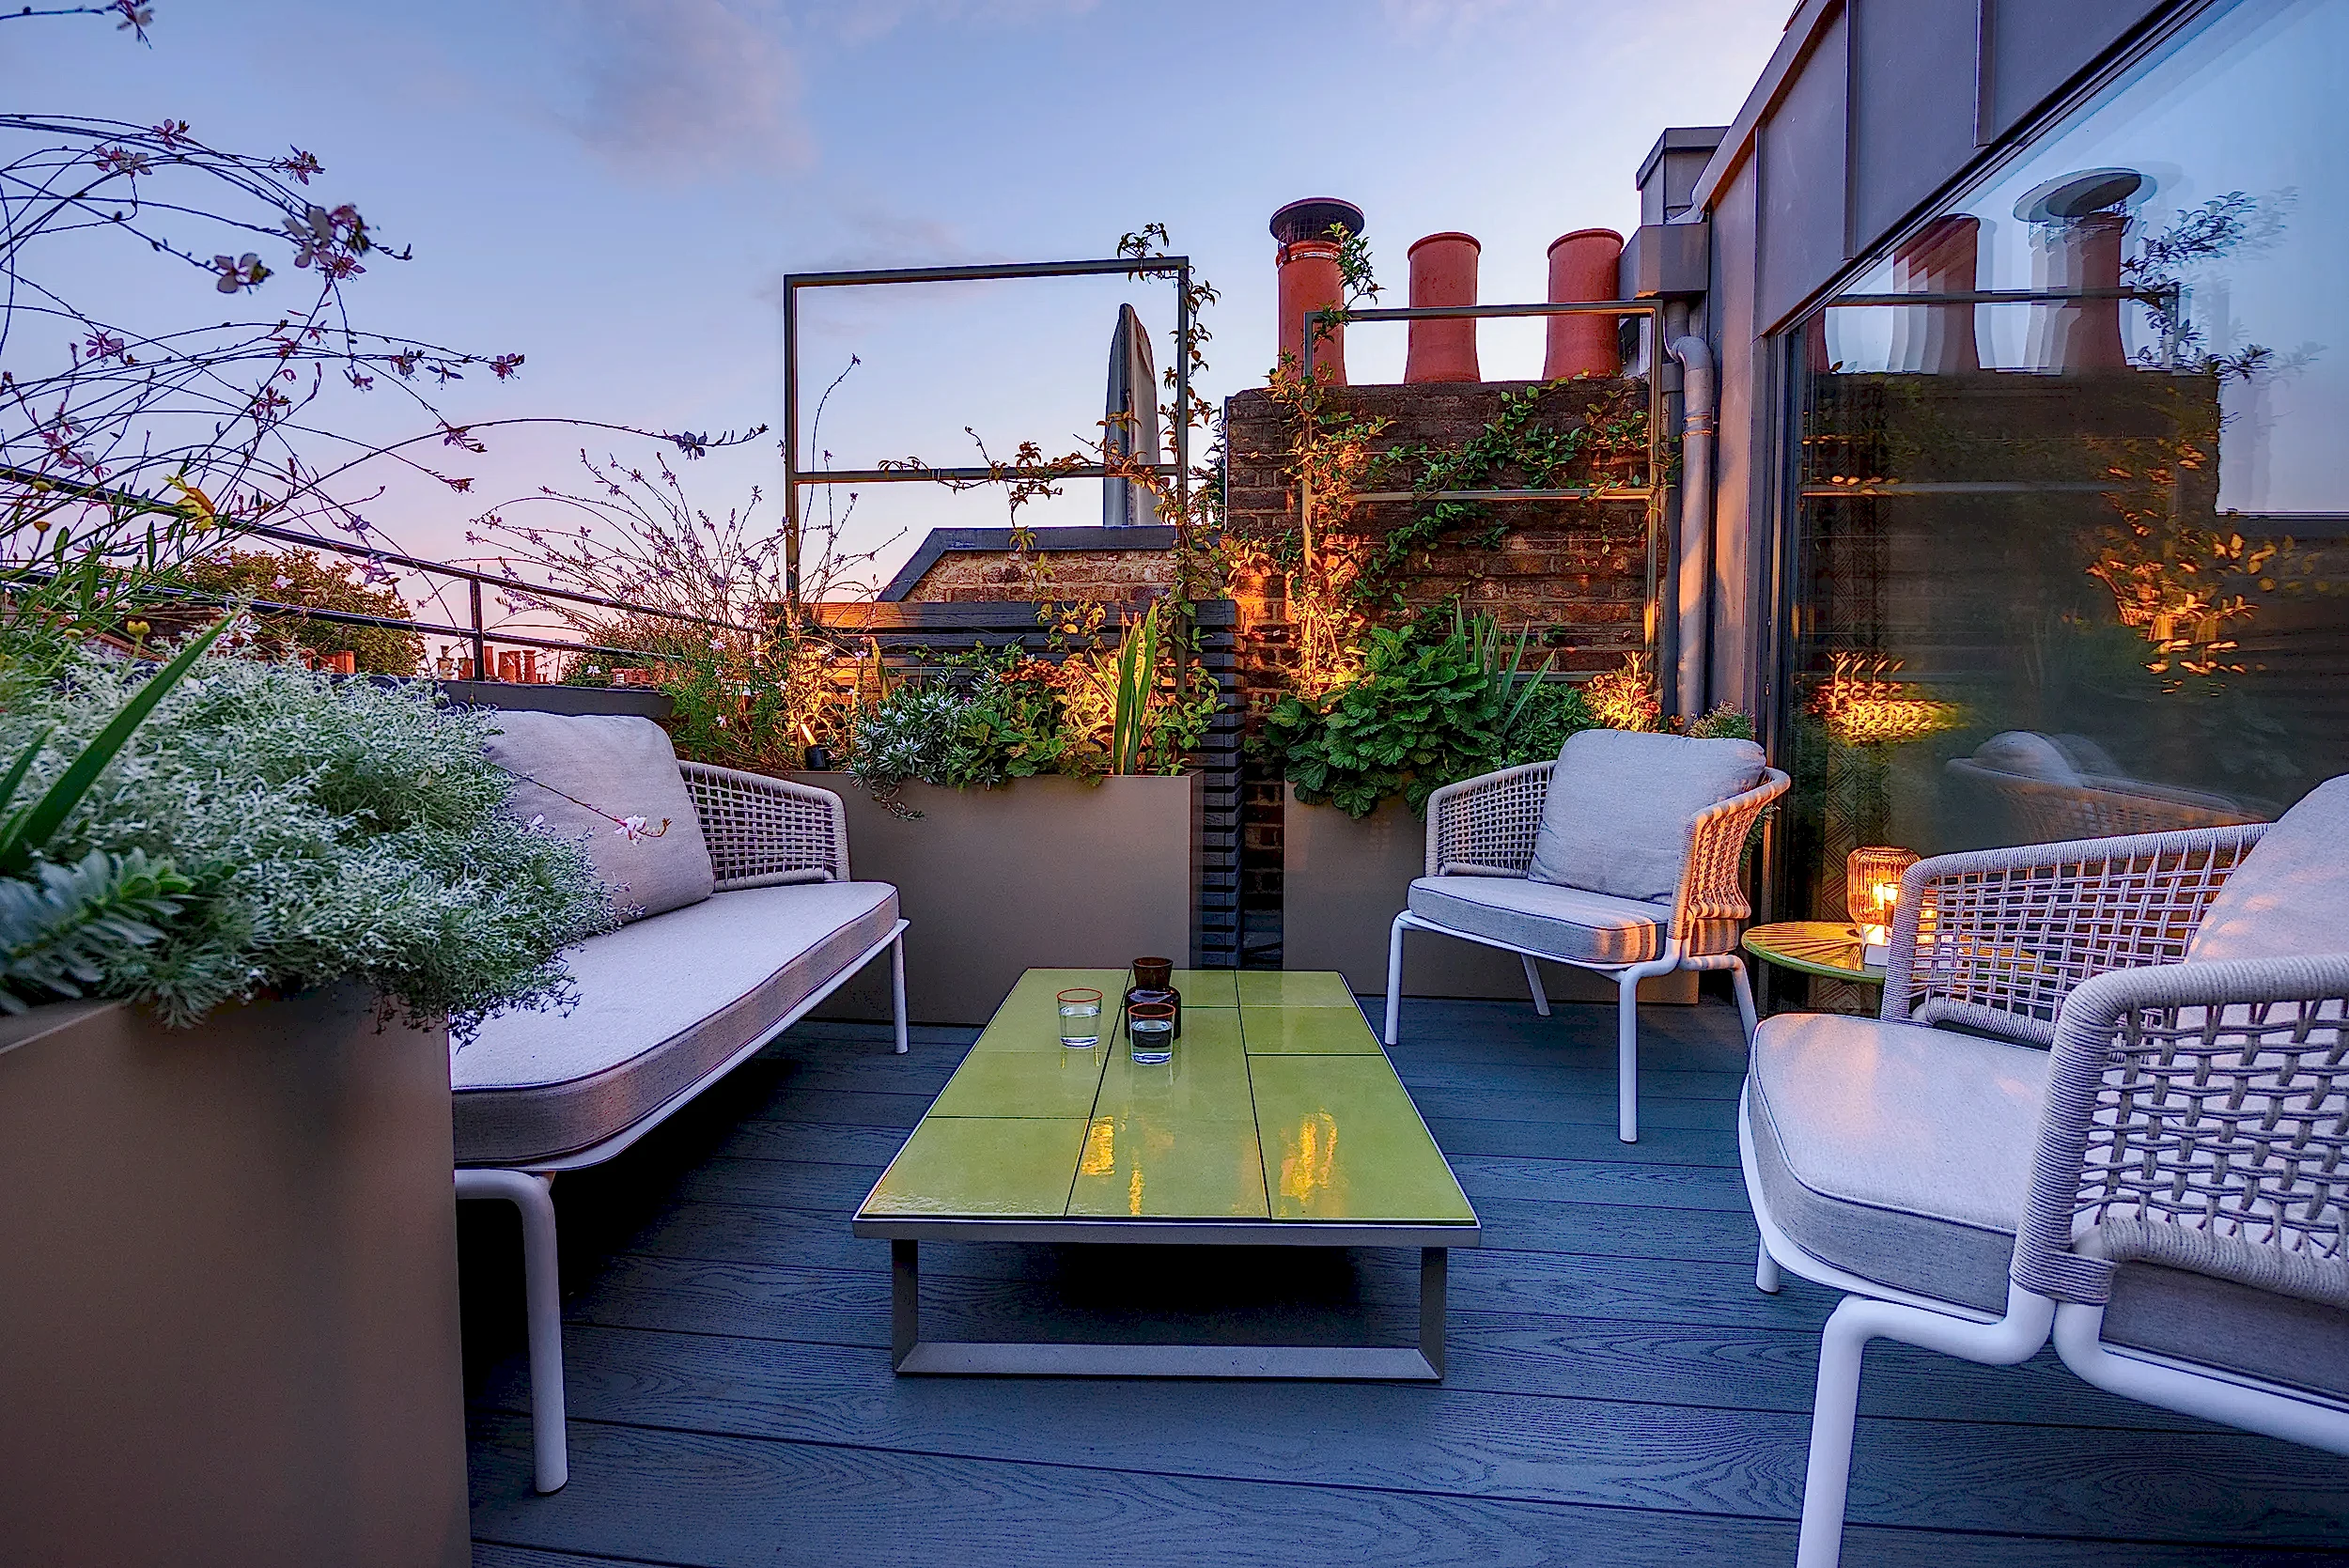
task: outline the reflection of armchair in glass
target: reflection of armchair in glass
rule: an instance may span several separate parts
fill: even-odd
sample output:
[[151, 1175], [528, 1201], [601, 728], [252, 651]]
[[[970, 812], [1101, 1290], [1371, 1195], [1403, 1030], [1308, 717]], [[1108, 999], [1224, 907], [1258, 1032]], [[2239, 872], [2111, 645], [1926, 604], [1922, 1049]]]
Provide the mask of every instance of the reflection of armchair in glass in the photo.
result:
[[2263, 819], [2232, 798], [2155, 784], [2123, 775], [2114, 760], [2092, 741], [2079, 736], [2047, 736], [2029, 731], [2010, 731], [1989, 737], [1970, 756], [1952, 759], [1946, 765], [1952, 774], [1980, 785], [2009, 811], [2027, 843], [2248, 824]]

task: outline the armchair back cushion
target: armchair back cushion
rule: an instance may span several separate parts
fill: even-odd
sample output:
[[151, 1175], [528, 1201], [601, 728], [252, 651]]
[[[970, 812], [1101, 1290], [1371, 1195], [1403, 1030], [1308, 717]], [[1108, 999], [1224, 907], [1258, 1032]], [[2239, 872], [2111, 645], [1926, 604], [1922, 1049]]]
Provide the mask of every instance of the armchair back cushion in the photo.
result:
[[1767, 764], [1761, 747], [1751, 741], [1592, 729], [1568, 737], [1549, 782], [1528, 874], [1532, 879], [1635, 900], [1670, 904], [1677, 894], [1695, 817], [1705, 809], [1756, 786]]
[[[506, 710], [496, 717], [500, 731], [485, 748], [488, 756], [520, 779], [506, 808], [526, 822], [543, 815], [547, 830], [569, 838], [587, 833], [587, 848], [625, 923], [708, 900], [714, 888], [713, 862], [668, 736], [649, 719], [626, 715], [573, 716]], [[642, 836], [632, 836], [612, 819], [645, 818]]]
[[2185, 955], [2188, 961], [2301, 956], [2349, 952], [2349, 774], [2321, 784], [2273, 824], [2231, 873], [2208, 907]]

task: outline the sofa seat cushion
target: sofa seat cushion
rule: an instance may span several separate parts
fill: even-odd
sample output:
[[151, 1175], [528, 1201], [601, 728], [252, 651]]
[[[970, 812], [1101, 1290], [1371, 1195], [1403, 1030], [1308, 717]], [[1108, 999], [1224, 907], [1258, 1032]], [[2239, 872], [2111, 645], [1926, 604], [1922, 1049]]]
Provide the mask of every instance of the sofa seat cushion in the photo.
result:
[[563, 955], [578, 984], [581, 1001], [571, 1013], [519, 1010], [488, 1019], [475, 1039], [452, 1053], [457, 1161], [460, 1165], [522, 1164], [583, 1150], [627, 1128], [692, 1085], [762, 1034], [886, 935], [898, 917], [897, 891], [886, 882], [848, 882], [778, 886], [730, 892], [589, 939]]
[[2229, 1370], [2339, 1398], [2349, 1399], [2349, 1310], [2258, 1289], [2205, 1274], [2139, 1263], [2124, 1263], [2115, 1270], [2101, 1337], [2108, 1343]]
[[1591, 729], [1567, 737], [1547, 788], [1528, 874], [1532, 879], [1633, 900], [1668, 902], [1676, 896], [1698, 814], [1758, 785], [1767, 766], [1764, 752], [1753, 741]]
[[525, 822], [542, 817], [545, 829], [567, 838], [582, 838], [622, 922], [656, 915], [708, 898], [715, 884], [710, 854], [669, 738], [660, 726], [643, 717], [506, 711], [497, 715], [498, 731], [484, 747], [486, 755], [519, 780], [506, 809]]
[[1410, 886], [1407, 904], [1411, 912], [1430, 922], [1570, 962], [1604, 965], [1633, 964], [1660, 955], [1672, 913], [1671, 905], [1631, 900], [1517, 877], [1447, 876], [1416, 879]]
[[2015, 1233], [2028, 1198], [2036, 1120], [2046, 1089], [2049, 1058], [2044, 1050], [1940, 1030], [1845, 1016], [1788, 1014], [1764, 1020], [1753, 1042], [1746, 1104], [1760, 1201], [1788, 1237], [1815, 1256], [1847, 1272], [1906, 1292], [1997, 1312], [2003, 1310]]

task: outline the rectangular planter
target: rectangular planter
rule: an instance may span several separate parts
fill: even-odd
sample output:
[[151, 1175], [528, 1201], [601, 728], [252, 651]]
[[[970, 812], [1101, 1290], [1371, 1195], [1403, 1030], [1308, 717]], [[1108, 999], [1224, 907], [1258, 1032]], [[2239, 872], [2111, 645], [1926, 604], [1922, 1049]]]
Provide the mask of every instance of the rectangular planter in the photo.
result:
[[[924, 815], [914, 821], [895, 817], [848, 773], [792, 774], [840, 795], [848, 811], [851, 872], [857, 879], [894, 882], [910, 926], [905, 938], [910, 1015], [920, 1023], [985, 1024], [1024, 969], [1034, 967], [1121, 968], [1137, 955], [1162, 955], [1186, 964], [1192, 953], [1198, 777], [1120, 776], [1091, 784], [1059, 777], [1023, 778], [994, 789], [952, 790], [913, 784], [900, 792], [900, 803]], [[828, 1001], [820, 1016], [875, 1020], [890, 1017], [887, 966], [878, 963]]]
[[[1386, 801], [1360, 821], [1332, 806], [1303, 805], [1290, 785], [1284, 803], [1283, 840], [1283, 955], [1286, 970], [1340, 970], [1357, 993], [1384, 995], [1391, 921], [1405, 908], [1409, 883], [1424, 873], [1425, 821], [1398, 799]], [[1415, 932], [1406, 941], [1403, 989], [1405, 996], [1525, 1000], [1529, 995], [1517, 955], [1462, 940]], [[1612, 1001], [1616, 997], [1612, 981], [1568, 966], [1542, 962], [1547, 993], [1555, 1001]], [[1678, 972], [1641, 983], [1643, 1001], [1693, 1002], [1698, 997], [1695, 972]]]
[[237, 1564], [241, 1568], [459, 1568], [470, 1560], [446, 1031], [377, 1027], [369, 995], [348, 986], [222, 1011], [191, 1031], [169, 1031], [125, 1003], [62, 1003], [0, 1021], [0, 1560], [29, 1563]]

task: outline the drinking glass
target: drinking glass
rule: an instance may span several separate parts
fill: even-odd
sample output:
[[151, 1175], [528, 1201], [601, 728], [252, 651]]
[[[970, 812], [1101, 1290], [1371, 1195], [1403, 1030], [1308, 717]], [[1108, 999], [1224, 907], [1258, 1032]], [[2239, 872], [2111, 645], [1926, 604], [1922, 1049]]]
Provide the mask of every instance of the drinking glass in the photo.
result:
[[1164, 1002], [1134, 1002], [1127, 1008], [1127, 1022], [1132, 1062], [1138, 1064], [1163, 1064], [1171, 1060], [1175, 1017], [1174, 1005]]
[[1092, 1048], [1099, 1044], [1103, 996], [1099, 989], [1073, 988], [1058, 992], [1056, 998], [1061, 1042], [1064, 1046], [1072, 1048]]

